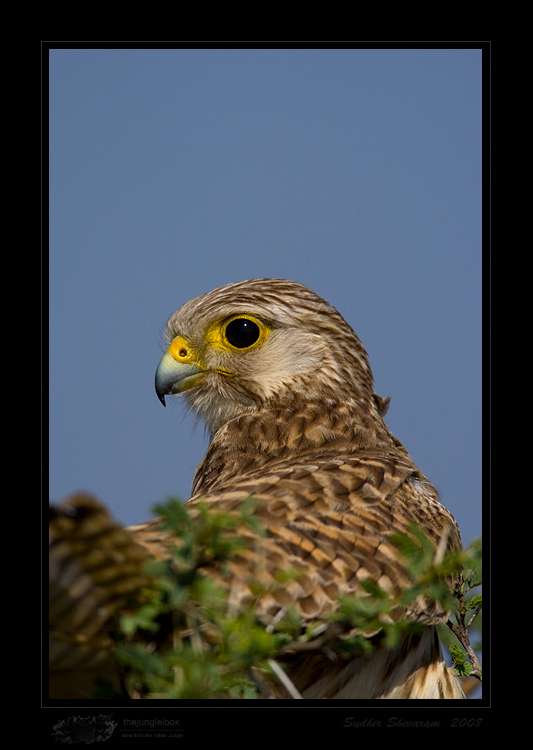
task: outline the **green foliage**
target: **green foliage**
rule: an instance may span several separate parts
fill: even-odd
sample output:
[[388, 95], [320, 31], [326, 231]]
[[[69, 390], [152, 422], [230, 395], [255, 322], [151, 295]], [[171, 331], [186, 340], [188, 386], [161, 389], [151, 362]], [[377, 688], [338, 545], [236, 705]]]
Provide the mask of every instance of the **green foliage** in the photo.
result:
[[[203, 567], [215, 562], [224, 567], [234, 554], [247, 547], [247, 542], [237, 531], [250, 526], [255, 534], [262, 534], [253, 515], [254, 501], [246, 501], [236, 513], [213, 512], [207, 504], [196, 504], [194, 518], [183, 503], [173, 499], [155, 509], [162, 517], [164, 527], [177, 541], [169, 559], [150, 562], [146, 569], [154, 584], [143, 593], [143, 599], [137, 610], [123, 615], [117, 636], [116, 655], [125, 668], [124, 688], [131, 698], [157, 699], [237, 698], [252, 699], [263, 697], [264, 684], [257, 676], [275, 671], [279, 677], [285, 654], [324, 648], [332, 650], [341, 658], [351, 658], [356, 654], [371, 652], [377, 640], [387, 647], [395, 647], [404, 633], [420, 630], [424, 625], [404, 616], [406, 611], [415, 611], [421, 599], [438, 603], [437, 610], [452, 612], [458, 623], [455, 629], [448, 623], [455, 637], [449, 648], [458, 675], [476, 674], [479, 666], [473, 661], [467, 632], [480, 611], [481, 597], [470, 592], [480, 584], [481, 544], [462, 552], [439, 554], [418, 528], [411, 528], [408, 534], [392, 538], [405, 559], [406, 585], [393, 596], [371, 579], [360, 581], [363, 592], [358, 596], [340, 598], [338, 608], [325, 622], [303, 623], [297, 610], [289, 608], [273, 626], [266, 627], [257, 621], [252, 606], [235, 612], [229, 608], [225, 589], [203, 571]], [[450, 592], [449, 579], [459, 580], [463, 568], [465, 572], [457, 600]], [[295, 571], [283, 570], [278, 577], [280, 585], [296, 576]], [[258, 581], [250, 587], [259, 596], [264, 590]]]
[[452, 643], [449, 647], [449, 652], [452, 658], [454, 666], [454, 672], [459, 676], [468, 676], [473, 672], [473, 667], [469, 660], [465, 651], [461, 646]]
[[[446, 623], [456, 639], [449, 644], [449, 651], [452, 658], [455, 674], [462, 676], [476, 676], [481, 682], [482, 676], [481, 665], [477, 656], [477, 652], [481, 651], [481, 620], [482, 594], [475, 594], [471, 592], [482, 584], [482, 541], [478, 539], [462, 554], [463, 560], [463, 574], [452, 617]], [[471, 638], [472, 631], [476, 633], [476, 641], [472, 645]]]
[[151, 699], [160, 698], [178, 699], [227, 697], [258, 698], [259, 688], [249, 675], [253, 666], [266, 667], [266, 663], [291, 637], [282, 632], [270, 633], [255, 620], [252, 608], [230, 614], [224, 589], [212, 579], [202, 573], [202, 566], [216, 561], [222, 564], [238, 551], [246, 547], [245, 541], [234, 532], [243, 522], [255, 528], [251, 503], [245, 503], [237, 514], [212, 513], [206, 505], [198, 504], [196, 518], [192, 517], [180, 501], [174, 499], [154, 509], [163, 517], [163, 527], [179, 540], [169, 560], [151, 561], [146, 568], [154, 583], [152, 588], [144, 592], [144, 601], [135, 613], [123, 615], [120, 622], [121, 640], [116, 647], [117, 658], [126, 667], [125, 686], [130, 697]]

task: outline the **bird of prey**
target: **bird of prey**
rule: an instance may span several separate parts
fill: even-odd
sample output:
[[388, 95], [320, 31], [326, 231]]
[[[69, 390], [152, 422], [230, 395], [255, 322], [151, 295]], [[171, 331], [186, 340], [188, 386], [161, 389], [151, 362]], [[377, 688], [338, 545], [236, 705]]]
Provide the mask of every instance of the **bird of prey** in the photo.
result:
[[[188, 506], [193, 512], [200, 501], [210, 509], [233, 512], [249, 497], [255, 498], [254, 514], [266, 533], [242, 529], [249, 546], [237, 553], [225, 567], [206, 564], [206, 573], [222, 581], [233, 609], [252, 602], [257, 618], [267, 626], [293, 606], [304, 622], [323, 622], [336, 609], [340, 597], [362, 594], [367, 579], [394, 595], [406, 584], [405, 565], [390, 535], [408, 532], [415, 523], [441, 552], [461, 549], [460, 532], [452, 515], [440, 504], [436, 490], [415, 465], [406, 449], [391, 433], [383, 419], [389, 402], [376, 394], [366, 352], [351, 327], [334, 307], [304, 286], [287, 280], [262, 278], [233, 283], [188, 301], [169, 318], [166, 333], [168, 348], [157, 367], [155, 383], [159, 400], [181, 393], [189, 406], [205, 423], [212, 440], [195, 474]], [[291, 688], [303, 699], [444, 699], [465, 698], [459, 683], [445, 665], [435, 627], [448, 616], [439, 603], [421, 597], [410, 604], [402, 616], [425, 626], [418, 632], [407, 632], [393, 649], [380, 645], [379, 634], [373, 634], [376, 649], [349, 659], [334, 659], [320, 650], [295, 652], [285, 665]], [[156, 520], [125, 529], [112, 524], [104, 511], [81, 501], [77, 510], [61, 510], [52, 525], [57, 570], [71, 570], [69, 579], [86, 581], [79, 589], [96, 600], [77, 615], [79, 621], [86, 619], [88, 610], [101, 612], [81, 647], [90, 647], [92, 661], [106, 652], [105, 623], [112, 608], [120, 606], [120, 596], [107, 600], [105, 594], [96, 595], [83, 570], [92, 523], [102, 523], [108, 540], [99, 562], [107, 571], [119, 554], [126, 563], [123, 594], [138, 585], [139, 559], [165, 556], [170, 542]], [[70, 587], [57, 575], [52, 597], [59, 622]], [[270, 586], [280, 569], [297, 571], [283, 586]], [[250, 584], [259, 576], [266, 584], [259, 595]], [[71, 533], [78, 533], [78, 552], [72, 553]], [[59, 664], [65, 638], [59, 634]], [[277, 697], [288, 697], [282, 686]]]

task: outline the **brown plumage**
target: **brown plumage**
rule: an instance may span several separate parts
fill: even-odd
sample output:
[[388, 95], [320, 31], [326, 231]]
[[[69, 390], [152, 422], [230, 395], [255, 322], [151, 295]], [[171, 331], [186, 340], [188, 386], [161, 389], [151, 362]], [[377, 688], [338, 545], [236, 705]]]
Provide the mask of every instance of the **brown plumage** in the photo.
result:
[[124, 608], [129, 596], [134, 595], [148, 580], [141, 570], [149, 557], [143, 547], [137, 544], [129, 532], [114, 522], [105, 508], [91, 496], [80, 494], [71, 498], [61, 506], [51, 508], [49, 526], [50, 539], [49, 556], [49, 644], [50, 698], [84, 698], [94, 694], [96, 678], [106, 678], [116, 690], [120, 687], [117, 666], [110, 652], [111, 641], [110, 626], [115, 615]]
[[[205, 421], [213, 439], [196, 473], [189, 505], [193, 514], [200, 498], [213, 508], [233, 512], [250, 496], [256, 498], [255, 516], [267, 532], [263, 538], [246, 526], [239, 530], [249, 541], [249, 547], [235, 555], [226, 568], [206, 566], [206, 573], [223, 581], [232, 607], [252, 602], [258, 617], [267, 625], [289, 606], [295, 606], [305, 621], [319, 621], [335, 610], [339, 596], [362, 593], [360, 582], [368, 577], [395, 595], [407, 584], [403, 563], [389, 537], [392, 532], [405, 532], [416, 522], [440, 550], [460, 548], [460, 534], [452, 515], [439, 503], [436, 490], [420, 472], [403, 446], [389, 431], [383, 419], [388, 403], [375, 394], [367, 355], [352, 329], [335, 309], [304, 286], [280, 279], [260, 279], [232, 284], [188, 302], [170, 318], [167, 329], [169, 347], [156, 373], [156, 391], [164, 404], [165, 395], [183, 392], [190, 406]], [[407, 634], [396, 649], [377, 648], [371, 656], [332, 661], [321, 652], [288, 655], [285, 665], [292, 683], [303, 698], [462, 698], [462, 689], [444, 664], [434, 625], [447, 617], [438, 604], [418, 598], [402, 616], [428, 625], [421, 634]], [[155, 521], [129, 528], [136, 549], [157, 557], [166, 555], [170, 540]], [[291, 568], [298, 575], [282, 587], [275, 585], [277, 571]], [[247, 584], [259, 575], [268, 592], [258, 597]]]

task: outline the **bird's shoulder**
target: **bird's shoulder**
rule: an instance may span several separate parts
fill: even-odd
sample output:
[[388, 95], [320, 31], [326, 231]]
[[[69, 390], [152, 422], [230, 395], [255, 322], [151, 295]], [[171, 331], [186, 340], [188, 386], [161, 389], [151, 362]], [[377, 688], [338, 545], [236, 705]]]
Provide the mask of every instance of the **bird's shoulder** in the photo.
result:
[[[306, 618], [320, 617], [334, 609], [339, 596], [361, 592], [361, 580], [371, 578], [387, 591], [398, 593], [407, 581], [403, 563], [397, 548], [391, 539], [391, 534], [410, 534], [413, 524], [418, 525], [436, 547], [443, 538], [447, 549], [460, 546], [459, 532], [453, 518], [439, 502], [436, 490], [408, 459], [396, 453], [386, 454], [362, 452], [358, 455], [295, 463], [281, 461], [267, 470], [255, 471], [218, 486], [216, 490], [192, 497], [185, 505], [193, 517], [201, 512], [233, 514], [237, 517], [245, 503], [252, 502], [254, 525], [238, 521], [235, 530], [248, 544], [229, 561], [223, 574], [237, 600], [246, 601], [252, 598], [250, 583], [258, 575], [266, 592], [256, 607], [259, 613], [274, 616], [280, 609], [295, 605]], [[171, 540], [156, 520], [132, 529], [138, 541], [156, 556], [166, 556]], [[294, 579], [279, 586], [280, 571], [294, 570]], [[413, 616], [434, 617], [421, 606]]]

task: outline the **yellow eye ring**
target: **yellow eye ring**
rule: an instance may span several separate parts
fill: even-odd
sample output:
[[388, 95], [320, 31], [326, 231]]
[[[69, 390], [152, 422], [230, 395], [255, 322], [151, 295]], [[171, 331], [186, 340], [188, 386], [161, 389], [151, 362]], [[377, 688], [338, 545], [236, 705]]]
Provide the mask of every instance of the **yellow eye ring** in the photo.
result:
[[222, 334], [225, 340], [232, 349], [240, 350], [244, 350], [252, 348], [263, 342], [268, 334], [268, 330], [261, 321], [247, 314], [242, 314], [233, 316], [225, 322], [222, 328]]

